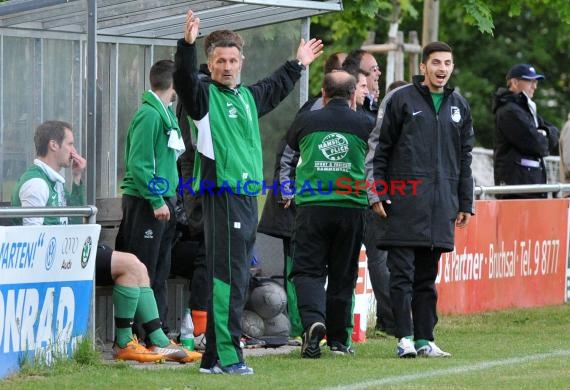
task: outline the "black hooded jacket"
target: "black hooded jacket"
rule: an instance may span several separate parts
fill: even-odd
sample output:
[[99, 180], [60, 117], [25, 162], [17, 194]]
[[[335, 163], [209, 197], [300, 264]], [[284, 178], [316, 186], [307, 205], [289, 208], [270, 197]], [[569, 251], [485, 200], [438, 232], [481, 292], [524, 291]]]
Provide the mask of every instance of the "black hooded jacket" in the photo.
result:
[[[558, 129], [537, 115], [538, 126], [536, 125], [530, 109], [528, 97], [522, 93], [515, 93], [505, 88], [499, 88], [494, 95], [493, 105], [492, 109], [495, 116], [494, 185], [546, 184], [547, 180], [543, 157], [548, 156], [551, 150], [555, 148], [558, 144], [559, 133]], [[516, 197], [528, 198], [547, 197], [546, 193], [517, 194]]]
[[[454, 246], [455, 220], [459, 211], [474, 214], [473, 180], [471, 166], [474, 135], [470, 107], [462, 96], [451, 88], [446, 87], [439, 112], [435, 112], [433, 101], [428, 88], [422, 84], [424, 76], [414, 76], [413, 83], [394, 90], [384, 98], [379, 109], [378, 120], [369, 140], [370, 149], [367, 164], [373, 173], [373, 179], [388, 184], [388, 189], [377, 185], [375, 197], [378, 201], [390, 200], [391, 204], [384, 204], [388, 217], [384, 226], [385, 230], [379, 241], [379, 247], [386, 248], [395, 246], [439, 248], [444, 251], [452, 251]], [[397, 183], [407, 183], [403, 193], [396, 188]], [[415, 187], [409, 183], [416, 183]]]

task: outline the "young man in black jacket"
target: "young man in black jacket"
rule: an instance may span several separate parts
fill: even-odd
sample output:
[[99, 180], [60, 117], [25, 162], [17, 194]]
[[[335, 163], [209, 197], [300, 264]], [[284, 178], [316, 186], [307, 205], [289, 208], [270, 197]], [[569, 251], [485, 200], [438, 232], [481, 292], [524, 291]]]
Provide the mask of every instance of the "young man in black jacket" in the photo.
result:
[[454, 250], [454, 228], [466, 226], [473, 212], [473, 182], [471, 165], [474, 136], [470, 107], [462, 96], [447, 85], [454, 68], [452, 50], [445, 42], [432, 42], [424, 47], [420, 69], [423, 75], [413, 77], [413, 83], [399, 88], [388, 94], [381, 103], [377, 124], [369, 140], [371, 151], [366, 159], [368, 164], [371, 160], [376, 200], [371, 202], [373, 210], [386, 219], [385, 230], [379, 237], [379, 247], [388, 250], [388, 265], [390, 269], [390, 293], [396, 328], [395, 335], [398, 339], [397, 353], [399, 357], [440, 357], [451, 356], [435, 345], [433, 331], [438, 319], [436, 311], [437, 297], [435, 282], [441, 253]]
[[[494, 171], [495, 185], [522, 185], [547, 184], [546, 166], [543, 157], [547, 156], [557, 147], [559, 133], [558, 129], [543, 119], [537, 112], [536, 103], [532, 100], [539, 81], [544, 79], [543, 75], [537, 74], [535, 68], [528, 64], [517, 64], [511, 68], [507, 74], [507, 88], [499, 88], [494, 96], [493, 109], [495, 116], [495, 134]], [[546, 198], [548, 193], [520, 193], [514, 194], [496, 195], [501, 199], [534, 198]]]

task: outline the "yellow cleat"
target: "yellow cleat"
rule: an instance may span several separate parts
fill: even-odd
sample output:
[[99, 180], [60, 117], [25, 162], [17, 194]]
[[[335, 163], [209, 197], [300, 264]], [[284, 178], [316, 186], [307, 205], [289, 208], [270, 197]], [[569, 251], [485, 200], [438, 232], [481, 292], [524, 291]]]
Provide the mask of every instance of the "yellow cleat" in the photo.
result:
[[149, 350], [139, 343], [135, 336], [124, 348], [119, 347], [116, 343], [113, 347], [113, 350], [115, 359], [119, 360], [128, 361], [136, 361], [142, 363], [153, 362], [157, 363], [162, 362], [166, 359], [163, 355], [153, 352]]

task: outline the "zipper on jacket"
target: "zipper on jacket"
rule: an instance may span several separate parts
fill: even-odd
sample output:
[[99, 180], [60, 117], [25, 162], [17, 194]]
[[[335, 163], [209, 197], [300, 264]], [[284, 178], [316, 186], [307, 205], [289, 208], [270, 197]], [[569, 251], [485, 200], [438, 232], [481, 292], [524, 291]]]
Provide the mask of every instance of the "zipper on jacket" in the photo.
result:
[[[436, 211], [435, 208], [435, 199], [437, 191], [438, 179], [438, 168], [439, 143], [438, 145], [439, 139], [440, 126], [439, 119], [439, 113], [435, 113], [435, 142], [434, 144], [435, 146], [434, 167], [433, 188], [431, 212], [430, 238], [432, 251], [435, 245], [434, 240], [434, 215]], [[435, 112], [435, 106], [433, 111]]]

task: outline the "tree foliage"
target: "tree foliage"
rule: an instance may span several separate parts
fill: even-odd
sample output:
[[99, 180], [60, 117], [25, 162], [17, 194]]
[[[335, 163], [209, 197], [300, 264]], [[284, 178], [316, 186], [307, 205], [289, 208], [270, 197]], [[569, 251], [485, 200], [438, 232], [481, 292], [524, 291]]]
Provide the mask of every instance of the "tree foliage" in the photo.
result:
[[[567, 100], [570, 95], [570, 71], [566, 65], [570, 46], [570, 23], [560, 23], [561, 3], [557, 1], [536, 1], [532, 2], [516, 1], [509, 3], [505, 2], [491, 7], [494, 24], [493, 34], [477, 34], [465, 21], [465, 15], [458, 10], [448, 9], [440, 13], [440, 39], [450, 42], [454, 48], [456, 68], [453, 82], [468, 99], [472, 107], [478, 143], [486, 147], [493, 147], [494, 118], [491, 109], [492, 95], [497, 88], [506, 85], [505, 77], [509, 68], [517, 63], [529, 63], [535, 66], [538, 72], [546, 75], [546, 79], [540, 82], [534, 97], [539, 108], [539, 112], [545, 119], [559, 127], [563, 124], [570, 109]], [[565, 10], [570, 9], [570, 3], [564, 3]], [[451, 2], [443, 0], [441, 5]]]
[[[325, 55], [320, 57], [310, 68], [310, 90], [312, 94], [317, 94], [321, 87], [323, 63], [327, 56], [336, 52], [348, 52], [353, 49], [359, 48], [368, 37], [370, 33], [385, 37], [387, 32], [380, 27], [389, 25], [390, 19], [394, 17], [394, 9], [398, 8], [401, 17], [405, 17], [414, 20], [418, 18], [419, 12], [417, 6], [421, 6], [421, 0], [344, 0], [343, 5], [343, 11], [311, 17], [311, 26], [312, 35], [321, 38], [325, 44]], [[383, 38], [376, 38], [376, 41]]]
[[[509, 68], [516, 63], [532, 63], [538, 72], [546, 75], [546, 79], [540, 82], [535, 96], [541, 116], [561, 128], [570, 110], [570, 70], [567, 65], [570, 48], [570, 3], [566, 0], [513, 0], [509, 1], [469, 0], [458, 2], [454, 0], [439, 0], [439, 39], [450, 43], [454, 49], [455, 71], [451, 81], [471, 103], [478, 145], [492, 148], [494, 123], [491, 106], [493, 92], [499, 87], [505, 85], [505, 76]], [[371, 31], [375, 33], [375, 43], [387, 42], [389, 20], [394, 17], [393, 11], [399, 7], [400, 30], [406, 34], [416, 30], [421, 37], [423, 0], [392, 1], [378, 0], [344, 0], [344, 11], [312, 18], [312, 33], [324, 39], [326, 50], [325, 57], [336, 51], [348, 51], [360, 47]], [[311, 92], [317, 93], [322, 79], [322, 67], [318, 64], [311, 69]], [[377, 60], [384, 70], [385, 56], [377, 55]]]

